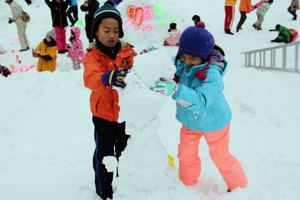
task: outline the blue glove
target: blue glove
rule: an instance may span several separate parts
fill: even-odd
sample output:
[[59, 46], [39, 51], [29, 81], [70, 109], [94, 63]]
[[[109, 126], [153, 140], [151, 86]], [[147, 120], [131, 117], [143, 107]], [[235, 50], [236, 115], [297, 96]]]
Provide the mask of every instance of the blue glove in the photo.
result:
[[177, 91], [177, 86], [176, 82], [170, 79], [162, 78], [159, 79], [159, 80], [155, 82], [155, 86], [152, 86], [150, 89], [158, 93], [168, 96], [173, 96]]
[[256, 7], [258, 6], [254, 5], [254, 9], [258, 8]]
[[114, 86], [122, 88], [125, 88], [126, 86], [126, 82], [123, 80], [125, 79], [128, 72], [128, 69], [114, 69], [116, 70], [112, 70], [105, 72], [102, 76], [102, 81], [105, 86]]
[[40, 57], [43, 57], [41, 58], [47, 61], [52, 60], [52, 57], [48, 55], [45, 55]]

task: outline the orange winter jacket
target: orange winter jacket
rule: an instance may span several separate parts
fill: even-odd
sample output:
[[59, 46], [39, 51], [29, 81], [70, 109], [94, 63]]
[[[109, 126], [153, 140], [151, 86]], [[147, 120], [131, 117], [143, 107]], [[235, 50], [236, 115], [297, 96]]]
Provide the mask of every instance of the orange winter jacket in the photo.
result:
[[251, 0], [240, 0], [240, 3], [239, 10], [243, 12], [247, 12], [247, 11], [254, 6], [251, 4]]
[[106, 71], [122, 68], [130, 68], [133, 64], [133, 57], [137, 54], [132, 48], [130, 44], [121, 42], [121, 49], [115, 60], [113, 60], [105, 54], [98, 49], [95, 44], [90, 45], [92, 46], [86, 53], [83, 59], [84, 71], [84, 75], [83, 75], [85, 87], [91, 89], [90, 102], [90, 108], [93, 115], [97, 117], [105, 119], [109, 121], [118, 121], [119, 112], [120, 108], [118, 104], [119, 100], [118, 92], [111, 86], [105, 86], [102, 81], [102, 76]]
[[[56, 70], [56, 68], [57, 46], [49, 46], [43, 41], [42, 40], [36, 48], [35, 51], [39, 52], [38, 53], [34, 52], [32, 52], [33, 57], [37, 57], [39, 58], [38, 60], [37, 71], [39, 72], [46, 71], [50, 71], [52, 72]], [[52, 57], [52, 59], [50, 60], [45, 60], [40, 56], [45, 56], [43, 55], [48, 55]]]
[[236, 5], [237, 0], [225, 0], [225, 5]]

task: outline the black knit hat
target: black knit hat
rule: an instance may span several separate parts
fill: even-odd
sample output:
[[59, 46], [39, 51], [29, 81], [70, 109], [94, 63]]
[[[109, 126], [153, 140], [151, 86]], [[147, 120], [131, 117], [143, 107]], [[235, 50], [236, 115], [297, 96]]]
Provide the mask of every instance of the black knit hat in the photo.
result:
[[98, 29], [98, 27], [102, 20], [106, 18], [113, 18], [117, 20], [119, 24], [119, 38], [121, 38], [125, 35], [124, 34], [122, 27], [122, 19], [119, 11], [113, 6], [108, 2], [107, 2], [102, 6], [95, 12], [94, 17], [92, 28], [92, 34], [93, 38], [97, 38], [96, 33]]

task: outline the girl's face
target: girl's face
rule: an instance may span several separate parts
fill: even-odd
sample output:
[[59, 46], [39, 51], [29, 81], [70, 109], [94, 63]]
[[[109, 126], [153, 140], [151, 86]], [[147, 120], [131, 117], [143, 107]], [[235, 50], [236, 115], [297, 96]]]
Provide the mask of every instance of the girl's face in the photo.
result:
[[108, 47], [114, 47], [119, 40], [119, 24], [117, 20], [113, 18], [106, 18], [102, 20], [98, 27], [98, 29], [96, 33], [96, 35], [99, 41], [104, 45]]
[[189, 67], [195, 66], [196, 65], [200, 65], [202, 63], [202, 59], [201, 58], [197, 56], [193, 56], [188, 54], [181, 54], [179, 58], [181, 62], [183, 62]]
[[50, 36], [47, 35], [46, 38], [46, 40], [49, 44], [51, 41], [51, 40]]

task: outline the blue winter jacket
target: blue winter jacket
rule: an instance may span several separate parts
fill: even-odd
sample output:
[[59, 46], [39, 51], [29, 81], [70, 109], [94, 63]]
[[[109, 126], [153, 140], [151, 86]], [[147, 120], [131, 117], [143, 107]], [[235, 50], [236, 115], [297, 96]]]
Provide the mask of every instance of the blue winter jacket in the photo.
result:
[[207, 78], [203, 81], [196, 77], [195, 73], [200, 70], [204, 69], [207, 64], [206, 63], [188, 68], [185, 64], [178, 60], [176, 68], [177, 68], [176, 75], [180, 76], [180, 81], [178, 85], [178, 89], [175, 95], [173, 95], [173, 99], [176, 100], [176, 106], [177, 108], [176, 117], [183, 125], [187, 126], [190, 130], [195, 131], [207, 132], [220, 130], [226, 126], [230, 122], [232, 115], [230, 108], [223, 94], [224, 85], [222, 79], [227, 67], [227, 61], [222, 61], [223, 67], [217, 65], [212, 63], [207, 70]]

